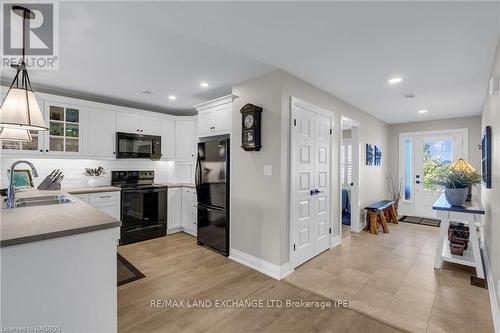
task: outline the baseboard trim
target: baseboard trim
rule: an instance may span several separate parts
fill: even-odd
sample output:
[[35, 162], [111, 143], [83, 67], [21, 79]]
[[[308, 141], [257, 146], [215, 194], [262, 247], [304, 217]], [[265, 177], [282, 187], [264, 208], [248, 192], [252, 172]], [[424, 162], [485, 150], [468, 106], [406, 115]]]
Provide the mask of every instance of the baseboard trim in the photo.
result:
[[335, 247], [341, 244], [342, 243], [342, 239], [340, 235], [337, 235], [332, 238], [332, 246], [331, 244], [330, 249]]
[[485, 247], [482, 248], [487, 281], [490, 301], [493, 321], [494, 327], [496, 333], [500, 333], [500, 310], [498, 302], [498, 293], [500, 290], [497, 291], [496, 288], [487, 251]]
[[173, 234], [176, 233], [184, 231], [182, 227], [174, 227], [172, 228], [167, 228], [167, 235]]
[[230, 259], [241, 264], [260, 272], [273, 278], [277, 280], [280, 280], [292, 273], [291, 265], [288, 262], [280, 266], [271, 263], [264, 260], [238, 250], [231, 248], [229, 258]]

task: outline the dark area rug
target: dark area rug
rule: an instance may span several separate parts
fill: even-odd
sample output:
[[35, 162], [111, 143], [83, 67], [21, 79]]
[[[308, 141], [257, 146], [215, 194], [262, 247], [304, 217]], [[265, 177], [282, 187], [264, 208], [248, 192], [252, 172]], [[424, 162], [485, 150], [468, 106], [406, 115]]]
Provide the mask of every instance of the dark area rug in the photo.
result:
[[431, 219], [419, 217], [409, 216], [404, 216], [399, 219], [400, 222], [404, 222], [408, 223], [425, 225], [428, 226], [439, 227], [441, 222], [440, 220], [435, 219]]
[[120, 286], [125, 284], [145, 277], [140, 271], [127, 260], [118, 253], [117, 254], [117, 285]]

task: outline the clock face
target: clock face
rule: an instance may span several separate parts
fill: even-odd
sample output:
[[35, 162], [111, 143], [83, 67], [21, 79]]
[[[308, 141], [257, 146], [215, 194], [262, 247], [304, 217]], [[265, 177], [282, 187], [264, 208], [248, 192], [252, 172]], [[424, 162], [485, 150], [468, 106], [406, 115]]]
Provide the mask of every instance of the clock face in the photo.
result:
[[254, 123], [254, 119], [253, 115], [250, 114], [248, 115], [244, 118], [244, 123], [246, 129], [247, 127], [247, 129], [252, 127]]

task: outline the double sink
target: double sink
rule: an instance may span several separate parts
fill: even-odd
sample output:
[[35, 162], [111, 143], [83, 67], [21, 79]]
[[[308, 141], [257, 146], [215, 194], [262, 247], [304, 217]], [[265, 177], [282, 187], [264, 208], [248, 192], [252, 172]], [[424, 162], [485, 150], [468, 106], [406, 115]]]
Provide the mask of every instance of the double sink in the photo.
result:
[[41, 196], [21, 198], [15, 200], [15, 208], [35, 206], [53, 205], [60, 204], [71, 203], [75, 201], [66, 196], [62, 194], [58, 195]]

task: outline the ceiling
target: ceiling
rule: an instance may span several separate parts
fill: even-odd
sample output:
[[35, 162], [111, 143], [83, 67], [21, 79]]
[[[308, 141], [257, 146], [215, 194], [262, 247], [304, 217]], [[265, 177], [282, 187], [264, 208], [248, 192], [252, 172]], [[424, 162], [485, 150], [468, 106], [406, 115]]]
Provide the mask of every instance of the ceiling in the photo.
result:
[[[32, 72], [32, 81], [47, 90], [58, 90], [171, 113], [192, 114], [192, 105], [229, 93], [234, 84], [279, 68], [283, 69], [389, 123], [447, 118], [480, 114], [487, 87], [494, 54], [500, 33], [500, 2], [216, 2], [60, 2], [60, 71]], [[387, 81], [395, 75], [404, 78], [399, 85], [389, 85]], [[409, 102], [403, 97], [409, 92], [417, 97]], [[153, 95], [142, 94], [143, 89], [153, 90]], [[210, 84], [207, 88], [199, 87], [202, 80]], [[428, 110], [427, 114], [417, 114], [420, 109]], [[174, 101], [167, 99], [172, 94], [178, 98]]]

